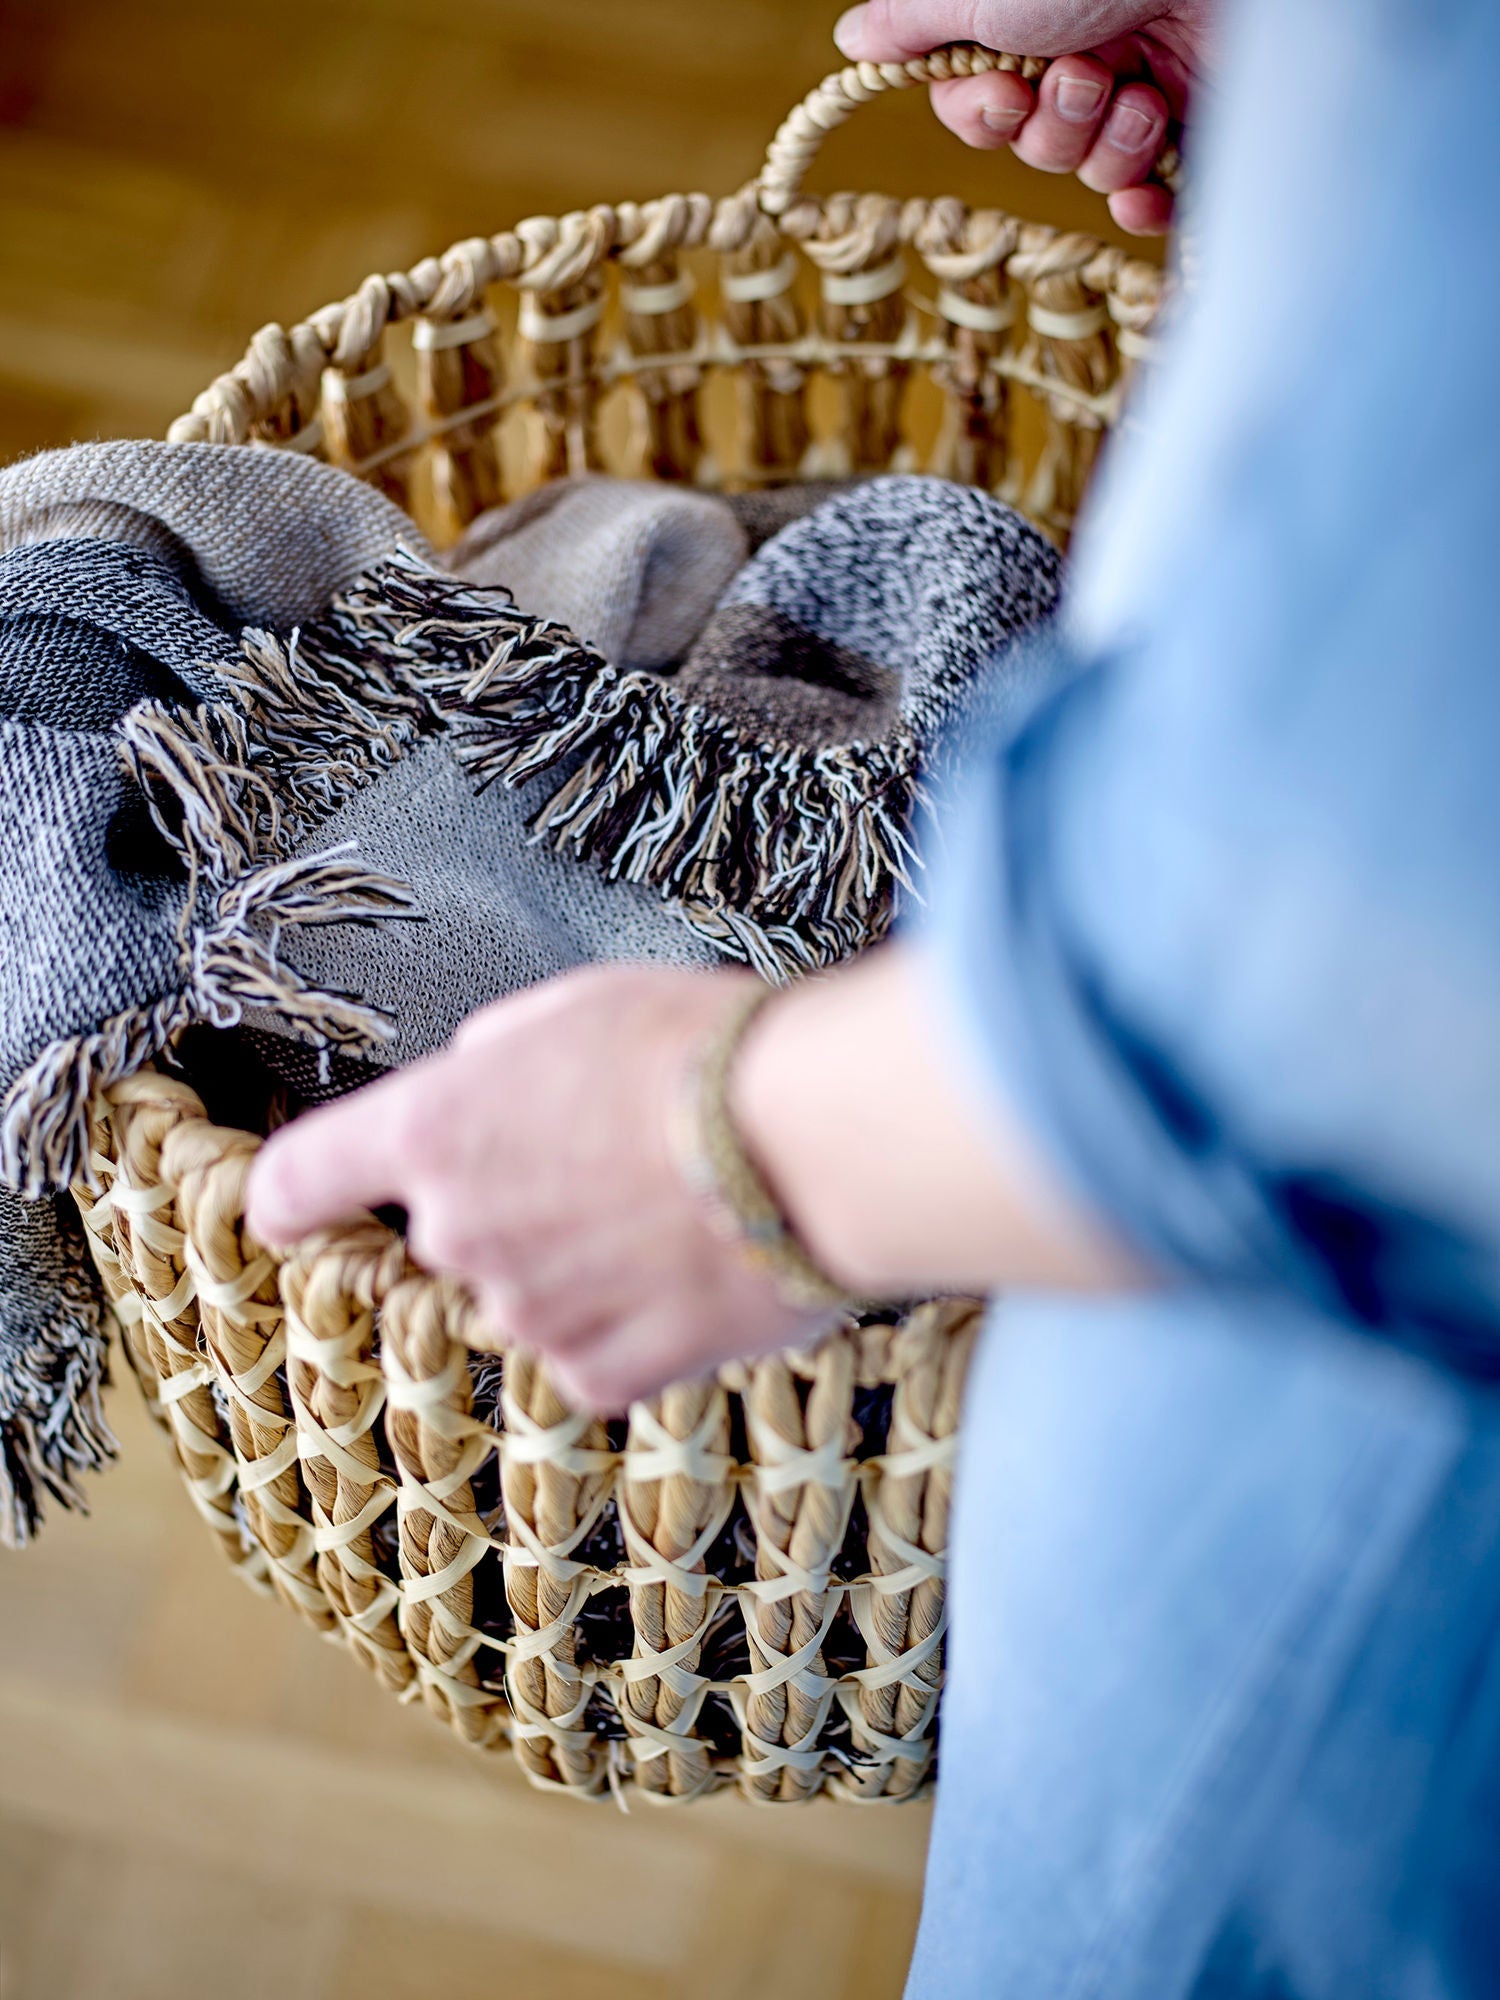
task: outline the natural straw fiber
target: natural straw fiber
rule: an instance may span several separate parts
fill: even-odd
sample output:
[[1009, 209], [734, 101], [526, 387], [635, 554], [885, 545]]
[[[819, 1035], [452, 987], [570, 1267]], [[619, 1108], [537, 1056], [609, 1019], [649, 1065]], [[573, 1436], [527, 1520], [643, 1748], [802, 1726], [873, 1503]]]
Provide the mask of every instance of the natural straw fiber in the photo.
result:
[[[751, 1801], [911, 1799], [931, 1779], [945, 1626], [944, 1557], [959, 1401], [980, 1307], [953, 1300], [838, 1333], [811, 1355], [770, 1359], [667, 1393], [613, 1424], [567, 1408], [535, 1360], [474, 1353], [466, 1297], [411, 1265], [401, 1241], [377, 1223], [318, 1237], [282, 1264], [245, 1237], [242, 1194], [259, 1139], [215, 1126], [186, 1085], [150, 1072], [114, 1086], [95, 1104], [88, 1142], [93, 1183], [74, 1190], [132, 1367], [175, 1449], [193, 1503], [242, 1575], [361, 1658], [401, 1700], [418, 1700], [480, 1750], [509, 1746], [532, 1781], [580, 1795], [683, 1802], [732, 1783]], [[1115, 248], [952, 201], [804, 195], [801, 180], [825, 135], [878, 93], [999, 66], [1038, 76], [1046, 65], [966, 47], [903, 65], [857, 65], [822, 83], [781, 128], [759, 181], [725, 200], [680, 195], [531, 220], [365, 284], [290, 330], [268, 325], [169, 435], [327, 455], [383, 489], [444, 541], [490, 506], [552, 478], [599, 468], [743, 487], [916, 465], [1012, 498], [1061, 541], [1158, 316], [1161, 273]]]

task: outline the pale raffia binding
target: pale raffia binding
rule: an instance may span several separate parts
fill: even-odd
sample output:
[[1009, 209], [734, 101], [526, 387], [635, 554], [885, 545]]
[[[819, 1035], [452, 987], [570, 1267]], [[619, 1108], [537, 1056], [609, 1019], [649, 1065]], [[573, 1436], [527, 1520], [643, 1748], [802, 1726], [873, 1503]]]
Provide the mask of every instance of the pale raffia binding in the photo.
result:
[[[510, 1747], [533, 1782], [585, 1796], [681, 1803], [730, 1784], [760, 1803], [830, 1795], [865, 1804], [915, 1798], [930, 1780], [946, 1618], [944, 1567], [957, 1418], [980, 1308], [953, 1300], [836, 1334], [811, 1355], [775, 1358], [669, 1391], [615, 1426], [566, 1407], [534, 1359], [483, 1355], [462, 1293], [412, 1267], [401, 1242], [376, 1222], [316, 1238], [280, 1265], [245, 1237], [242, 1192], [259, 1140], [214, 1126], [185, 1084], [151, 1072], [113, 1083], [95, 1100], [76, 1196], [133, 1371], [173, 1442], [194, 1504], [239, 1570], [482, 1750]], [[966, 47], [900, 66], [859, 66], [826, 80], [782, 127], [759, 182], [726, 200], [680, 195], [533, 220], [365, 284], [291, 330], [267, 326], [170, 435], [327, 454], [385, 488], [441, 540], [524, 485], [595, 466], [743, 486], [919, 463], [1017, 501], [1062, 538], [1159, 313], [1161, 272], [1113, 247], [951, 201], [804, 195], [801, 179], [824, 135], [875, 94], [977, 69], [1046, 67]], [[408, 716], [324, 663], [336, 694], [366, 715], [374, 756], [410, 725]], [[245, 670], [286, 688], [300, 669], [268, 640]], [[475, 765], [526, 754], [496, 723], [475, 742]], [[610, 409], [622, 394], [634, 407], [633, 458], [609, 441]], [[838, 388], [834, 427], [820, 385]], [[733, 384], [733, 421], [714, 399]]]

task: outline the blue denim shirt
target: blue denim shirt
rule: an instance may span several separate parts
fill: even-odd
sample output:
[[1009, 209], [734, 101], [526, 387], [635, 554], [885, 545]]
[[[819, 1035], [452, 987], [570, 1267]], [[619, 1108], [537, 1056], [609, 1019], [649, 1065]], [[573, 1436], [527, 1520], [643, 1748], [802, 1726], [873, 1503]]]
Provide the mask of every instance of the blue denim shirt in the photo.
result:
[[929, 932], [973, 1068], [1076, 1194], [1162, 1274], [1162, 1291], [1141, 1301], [1010, 1298], [996, 1312], [970, 1389], [956, 1498], [941, 1780], [912, 2000], [1473, 2000], [1500, 1993], [1500, 1393], [1500, 947], [1500, 9], [1495, 0], [1241, 0], [1196, 161], [1193, 248], [1199, 283], [1079, 541], [1066, 633], [1071, 659], [975, 769], [946, 829]]
[[1242, 10], [1195, 226], [1203, 274], [1133, 440], [1124, 441], [1080, 546], [1070, 624], [1074, 669], [975, 775], [940, 889], [938, 938], [982, 1064], [1077, 1191], [1155, 1264], [1196, 1284], [1268, 1287], [1433, 1348], [1460, 1365], [1500, 1373], [1500, 125], [1500, 8], [1485, 0], [1261, 0]]

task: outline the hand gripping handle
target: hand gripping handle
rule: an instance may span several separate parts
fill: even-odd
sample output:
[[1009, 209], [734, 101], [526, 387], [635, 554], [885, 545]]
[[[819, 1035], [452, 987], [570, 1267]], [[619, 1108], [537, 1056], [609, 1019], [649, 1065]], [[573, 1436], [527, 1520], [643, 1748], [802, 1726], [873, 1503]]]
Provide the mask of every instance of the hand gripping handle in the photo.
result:
[[[1038, 82], [1050, 66], [1050, 59], [1008, 55], [971, 43], [960, 42], [903, 63], [857, 63], [827, 77], [788, 116], [771, 143], [756, 185], [761, 207], [771, 217], [783, 215], [799, 199], [806, 174], [828, 134], [847, 122], [858, 109], [879, 95], [954, 78], [1000, 71], [1018, 72], [1026, 81]], [[1153, 169], [1152, 177], [1174, 193], [1181, 191], [1182, 169], [1179, 146], [1169, 138]]]

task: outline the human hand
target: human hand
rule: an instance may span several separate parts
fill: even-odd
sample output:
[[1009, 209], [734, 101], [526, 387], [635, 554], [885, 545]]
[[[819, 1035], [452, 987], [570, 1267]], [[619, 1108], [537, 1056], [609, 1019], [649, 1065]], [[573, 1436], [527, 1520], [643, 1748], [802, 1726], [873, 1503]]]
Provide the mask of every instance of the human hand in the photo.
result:
[[500, 1343], [544, 1351], [560, 1389], [582, 1407], [608, 1411], [728, 1360], [800, 1343], [819, 1329], [818, 1319], [787, 1307], [771, 1284], [720, 1238], [674, 1162], [669, 1128], [688, 1067], [745, 986], [744, 976], [653, 968], [602, 968], [582, 972], [500, 1002], [469, 1019], [445, 1050], [330, 1107], [305, 1115], [267, 1141], [250, 1178], [246, 1223], [259, 1241], [282, 1246], [367, 1208], [394, 1202], [408, 1210], [411, 1252], [422, 1265], [468, 1284]]
[[869, 0], [845, 13], [834, 32], [839, 47], [852, 61], [905, 61], [954, 41], [969, 41], [1018, 54], [1056, 58], [1037, 88], [1014, 74], [1000, 72], [936, 84], [931, 95], [938, 115], [966, 144], [993, 149], [1010, 144], [1021, 159], [1042, 171], [1077, 174], [1085, 185], [1108, 196], [1115, 221], [1130, 233], [1159, 234], [1171, 223], [1172, 197], [1162, 186], [1145, 184], [1165, 141], [1169, 119], [1182, 119], [1190, 96], [1203, 77], [1215, 0]]

